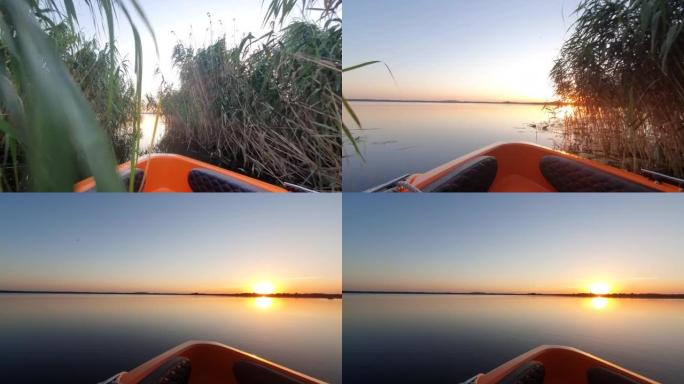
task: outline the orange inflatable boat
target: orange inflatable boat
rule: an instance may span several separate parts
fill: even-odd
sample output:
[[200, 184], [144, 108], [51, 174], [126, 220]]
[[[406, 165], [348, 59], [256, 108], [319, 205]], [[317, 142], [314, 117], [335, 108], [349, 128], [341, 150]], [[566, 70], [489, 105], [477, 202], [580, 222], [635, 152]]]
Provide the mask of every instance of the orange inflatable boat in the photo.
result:
[[[305, 188], [290, 184], [285, 184], [289, 189], [271, 184], [200, 161], [176, 154], [152, 154], [141, 157], [137, 163], [134, 178], [134, 191], [143, 192], [279, 192], [298, 191], [314, 192]], [[130, 162], [119, 165], [117, 170], [126, 189], [129, 190], [129, 186], [131, 171]], [[74, 188], [75, 192], [85, 192], [96, 191], [95, 180], [91, 177], [76, 184]]]
[[99, 384], [320, 384], [324, 382], [278, 365], [258, 357], [215, 342], [186, 342], [150, 360], [129, 372], [122, 372]]
[[563, 152], [530, 143], [497, 143], [463, 156], [422, 174], [408, 174], [367, 191], [370, 192], [611, 192], [674, 192], [681, 191], [684, 181], [673, 177], [650, 171], [644, 171], [650, 178]]
[[570, 384], [657, 384], [657, 382], [584, 352], [573, 348], [560, 346], [541, 346], [513, 359], [485, 374], [480, 374], [468, 380], [464, 384]]

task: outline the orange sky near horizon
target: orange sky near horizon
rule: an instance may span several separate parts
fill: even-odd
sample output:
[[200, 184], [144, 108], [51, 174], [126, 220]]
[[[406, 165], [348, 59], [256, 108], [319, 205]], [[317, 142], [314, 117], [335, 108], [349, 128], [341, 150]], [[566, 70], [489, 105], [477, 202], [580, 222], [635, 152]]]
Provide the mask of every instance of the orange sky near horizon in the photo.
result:
[[[240, 270], [246, 277], [228, 277], [220, 276], [220, 271], [231, 269], [227, 267], [220, 267], [216, 273], [200, 278], [193, 276], [179, 282], [172, 282], [171, 278], [155, 278], [143, 281], [138, 277], [127, 277], [119, 280], [99, 281], [86, 279], [60, 278], [51, 279], [43, 277], [35, 278], [28, 277], [20, 279], [19, 275], [15, 282], [8, 279], [0, 280], [0, 289], [14, 290], [41, 291], [115, 292], [129, 293], [138, 292], [161, 293], [176, 293], [187, 294], [194, 293], [215, 294], [238, 293], [258, 293], [262, 294], [277, 293], [340, 293], [341, 278], [330, 278], [324, 275], [318, 276], [296, 276], [276, 265], [270, 267], [260, 268], [257, 272], [246, 269]], [[254, 288], [263, 283], [268, 283], [275, 288], [269, 292], [262, 292]], [[262, 270], [271, 270], [267, 274]]]
[[557, 100], [549, 74], [564, 42], [570, 35], [579, 0], [498, 0], [487, 2], [459, 2], [448, 0], [397, 3], [390, 0], [365, 1], [361, 0], [345, 0], [343, 44], [344, 48], [343, 63], [344, 68], [375, 60], [383, 63], [343, 72], [343, 93], [347, 98], [445, 100], [544, 102]]
[[195, 293], [253, 293], [258, 283], [272, 283], [274, 292], [301, 293], [339, 293], [341, 289], [341, 197], [334, 194], [307, 195], [279, 194], [236, 194], [227, 199], [222, 195], [207, 195], [200, 199], [189, 194], [132, 196], [122, 194], [62, 195], [16, 195], [0, 200], [0, 209], [5, 219], [0, 222], [0, 266], [0, 290], [44, 290], [61, 291]]
[[560, 195], [556, 194], [464, 194], [455, 199], [446, 195], [432, 195], [427, 199], [419, 194], [407, 196], [387, 196], [381, 199], [362, 194], [354, 194], [344, 199], [344, 233], [343, 258], [344, 290], [529, 293], [589, 293], [597, 283], [606, 284], [608, 293], [641, 293], [684, 294], [684, 260], [681, 256], [684, 243], [682, 236], [684, 205], [677, 203], [678, 196], [668, 195], [631, 196], [615, 194]]

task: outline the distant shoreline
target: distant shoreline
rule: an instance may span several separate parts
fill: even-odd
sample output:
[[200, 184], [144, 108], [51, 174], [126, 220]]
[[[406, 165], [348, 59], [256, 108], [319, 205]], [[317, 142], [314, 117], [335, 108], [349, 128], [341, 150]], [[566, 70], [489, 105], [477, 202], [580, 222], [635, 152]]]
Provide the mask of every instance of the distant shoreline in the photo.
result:
[[567, 294], [557, 293], [506, 293], [484, 292], [432, 292], [428, 291], [424, 292], [420, 291], [377, 291], [355, 290], [344, 290], [342, 294], [363, 294], [412, 295], [457, 295], [490, 296], [543, 296], [566, 297], [597, 298], [595, 297], [612, 298], [637, 298], [660, 299], [684, 299], [684, 293], [680, 294], [639, 293], [616, 293], [603, 295], [599, 295], [588, 293], [571, 293]]
[[19, 294], [70, 294], [93, 295], [138, 295], [161, 296], [211, 296], [234, 297], [256, 298], [260, 297], [281, 298], [313, 298], [336, 299], [341, 299], [343, 294], [315, 293], [280, 293], [268, 294], [246, 293], [201, 293], [197, 292], [191, 293], [184, 293], [138, 292], [101, 292], [79, 291], [37, 291], [15, 290], [0, 290], [0, 294], [6, 293]]
[[347, 99], [351, 102], [381, 102], [404, 103], [435, 103], [458, 104], [495, 104], [518, 105], [555, 105], [557, 106], [570, 105], [570, 103], [566, 103], [559, 101], [533, 102], [509, 101], [483, 101], [461, 100], [433, 100], [413, 99], [409, 100], [387, 99], [375, 99], [357, 98]]

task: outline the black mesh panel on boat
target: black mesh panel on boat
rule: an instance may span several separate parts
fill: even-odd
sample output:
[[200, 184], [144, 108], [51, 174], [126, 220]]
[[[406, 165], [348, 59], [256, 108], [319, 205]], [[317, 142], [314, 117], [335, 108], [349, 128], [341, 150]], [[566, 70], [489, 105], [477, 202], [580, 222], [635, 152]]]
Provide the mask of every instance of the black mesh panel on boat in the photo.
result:
[[196, 168], [189, 172], [188, 177], [188, 182], [193, 192], [260, 192], [262, 190], [236, 179], [206, 169]]
[[498, 384], [544, 384], [545, 370], [543, 364], [537, 361], [529, 361], [501, 380]]
[[587, 380], [588, 384], [638, 384], [640, 383], [617, 372], [601, 367], [591, 367], [587, 372]]
[[189, 359], [182, 357], [175, 357], [162, 365], [138, 383], [141, 384], [188, 384], [189, 382], [191, 370], [191, 364]]
[[423, 191], [430, 192], [487, 192], [491, 186], [496, 176], [498, 168], [496, 158], [489, 156], [481, 156], [465, 164], [454, 171], [436, 181]]
[[616, 176], [585, 165], [576, 161], [557, 156], [544, 156], [541, 160], [539, 165], [541, 172], [548, 182], [559, 192], [655, 192], [655, 190]]
[[238, 383], [241, 384], [302, 384], [301, 381], [294, 379], [274, 370], [252, 362], [246, 361], [239, 361], [233, 365], [233, 372]]

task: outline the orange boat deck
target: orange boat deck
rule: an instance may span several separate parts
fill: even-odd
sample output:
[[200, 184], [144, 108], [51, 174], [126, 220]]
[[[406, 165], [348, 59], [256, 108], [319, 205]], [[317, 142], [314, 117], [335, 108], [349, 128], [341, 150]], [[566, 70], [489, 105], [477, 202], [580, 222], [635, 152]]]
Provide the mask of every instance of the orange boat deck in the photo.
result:
[[485, 374], [481, 374], [465, 383], [472, 384], [496, 384], [504, 382], [513, 383], [515, 375], [529, 363], [540, 363], [543, 368], [542, 379], [544, 384], [656, 384], [657, 382], [577, 349], [563, 346], [541, 346], [513, 359]]
[[[224, 179], [246, 191], [255, 192], [288, 192], [284, 188], [274, 185], [231, 171], [209, 164], [183, 156], [174, 154], [152, 154], [141, 157], [136, 166], [136, 175], [140, 176], [139, 181], [142, 186], [141, 192], [194, 192], [189, 180], [192, 171], [200, 171]], [[75, 184], [74, 192], [83, 192], [94, 191], [97, 187], [92, 177]], [[130, 172], [130, 162], [118, 166], [117, 170], [124, 181], [126, 190], [128, 191], [127, 176]]]
[[[322, 384], [324, 382], [250, 354], [216, 342], [207, 342], [191, 341], [180, 345], [150, 360], [129, 372], [124, 372], [107, 381], [107, 384], [139, 384], [149, 382], [168, 382], [158, 378], [159, 373], [178, 376], [189, 375], [188, 384], [233, 384], [266, 383], [270, 382], [281, 383]], [[185, 369], [172, 366], [175, 360], [187, 365]]]
[[[411, 175], [406, 180], [409, 186], [400, 190], [406, 192], [411, 188], [423, 191], [429, 191], [431, 187], [476, 159], [486, 157], [492, 157], [496, 160], [495, 171], [496, 175], [486, 191], [491, 192], [554, 192], [558, 190], [543, 173], [540, 165], [545, 157], [559, 158], [572, 164], [576, 167], [619, 182], [651, 191], [670, 192], [682, 191], [678, 186], [656, 182], [640, 175], [563, 152], [554, 150], [538, 145], [530, 143], [497, 143], [466, 155], [424, 173]], [[592, 190], [577, 190], [585, 193]]]

